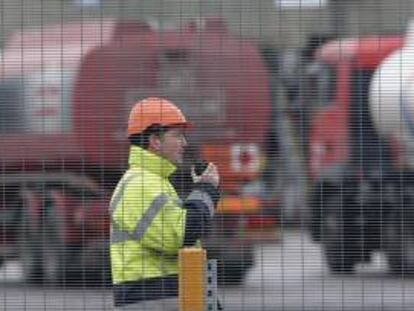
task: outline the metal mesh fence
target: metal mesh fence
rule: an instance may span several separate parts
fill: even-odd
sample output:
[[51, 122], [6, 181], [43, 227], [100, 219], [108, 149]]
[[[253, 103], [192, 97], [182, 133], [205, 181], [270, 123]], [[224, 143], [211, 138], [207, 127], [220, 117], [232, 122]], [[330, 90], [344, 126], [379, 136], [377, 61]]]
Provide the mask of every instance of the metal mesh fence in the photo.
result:
[[414, 306], [413, 290], [414, 254], [413, 168], [414, 128], [411, 85], [414, 71], [412, 0], [139, 0], [0, 0], [0, 310], [161, 310], [165, 311], [266, 310], [306, 311], [329, 310], [412, 310]]

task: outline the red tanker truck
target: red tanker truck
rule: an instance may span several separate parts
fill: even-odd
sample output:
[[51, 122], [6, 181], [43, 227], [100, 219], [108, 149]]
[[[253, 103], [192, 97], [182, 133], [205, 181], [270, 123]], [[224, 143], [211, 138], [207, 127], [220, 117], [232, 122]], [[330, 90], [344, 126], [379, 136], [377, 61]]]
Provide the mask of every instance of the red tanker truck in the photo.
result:
[[164, 96], [176, 102], [197, 128], [189, 134], [190, 147], [185, 156], [186, 164], [171, 178], [180, 194], [185, 196], [189, 186], [188, 169], [199, 158], [217, 163], [222, 177], [222, 200], [211, 232], [204, 242], [209, 254], [219, 260], [220, 275], [227, 281], [240, 282], [253, 263], [253, 242], [275, 239], [275, 196], [263, 190], [261, 181], [266, 168], [265, 142], [269, 133], [270, 112], [269, 77], [256, 45], [229, 36], [221, 19], [212, 18], [200, 24], [191, 23], [178, 30], [155, 31], [140, 21], [105, 21], [53, 26], [21, 33], [4, 46], [0, 79], [0, 151], [2, 194], [1, 205], [0, 255], [2, 259], [17, 255], [22, 260], [25, 280], [52, 282], [83, 278], [93, 275], [107, 275], [108, 214], [107, 209], [110, 194], [127, 165], [128, 146], [126, 134], [127, 114], [136, 101], [148, 96]]

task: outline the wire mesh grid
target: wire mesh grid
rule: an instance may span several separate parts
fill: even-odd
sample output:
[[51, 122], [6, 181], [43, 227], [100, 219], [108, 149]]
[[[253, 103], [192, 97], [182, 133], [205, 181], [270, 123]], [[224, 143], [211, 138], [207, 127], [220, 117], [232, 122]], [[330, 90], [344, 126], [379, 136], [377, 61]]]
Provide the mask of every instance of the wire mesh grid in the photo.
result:
[[412, 12], [414, 8], [411, 0], [139, 0], [0, 0], [0, 310], [140, 310], [187, 311], [228, 310], [260, 311], [413, 310], [414, 233], [413, 190], [414, 127], [411, 91], [414, 68]]

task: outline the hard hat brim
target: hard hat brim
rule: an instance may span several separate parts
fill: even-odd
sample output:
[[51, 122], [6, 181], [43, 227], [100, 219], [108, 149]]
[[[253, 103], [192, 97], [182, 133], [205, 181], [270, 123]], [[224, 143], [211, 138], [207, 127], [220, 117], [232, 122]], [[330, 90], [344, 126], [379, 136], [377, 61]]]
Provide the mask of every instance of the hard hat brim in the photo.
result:
[[186, 123], [179, 123], [171, 124], [166, 127], [171, 128], [181, 128], [187, 130], [192, 130], [194, 127], [193, 123], [189, 122], [184, 122]]

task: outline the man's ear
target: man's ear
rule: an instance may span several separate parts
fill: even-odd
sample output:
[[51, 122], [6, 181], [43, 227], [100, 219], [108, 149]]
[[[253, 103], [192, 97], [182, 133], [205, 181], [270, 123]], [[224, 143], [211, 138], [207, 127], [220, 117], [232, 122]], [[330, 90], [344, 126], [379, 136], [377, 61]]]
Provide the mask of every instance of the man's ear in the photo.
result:
[[155, 151], [159, 151], [161, 146], [161, 142], [160, 137], [154, 134], [151, 134], [149, 138], [149, 148], [147, 149]]

